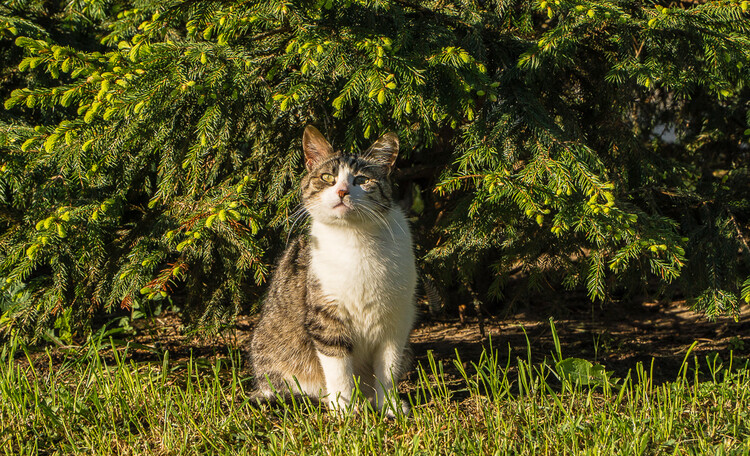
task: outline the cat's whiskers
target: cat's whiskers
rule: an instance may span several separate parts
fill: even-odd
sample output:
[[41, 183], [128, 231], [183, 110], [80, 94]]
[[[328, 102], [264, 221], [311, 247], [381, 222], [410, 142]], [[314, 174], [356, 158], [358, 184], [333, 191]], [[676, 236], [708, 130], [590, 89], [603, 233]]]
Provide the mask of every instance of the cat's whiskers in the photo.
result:
[[[382, 208], [382, 209], [389, 210], [391, 209], [391, 205], [387, 205], [375, 200], [371, 201]], [[397, 223], [396, 224], [405, 236], [407, 233], [406, 229], [401, 224]]]
[[[288, 220], [293, 219], [296, 223], [296, 219], [298, 219], [300, 215], [305, 214], [306, 210], [305, 206], [301, 203], [300, 202], [292, 213], [288, 218]], [[293, 225], [294, 223], [292, 223], [292, 227]]]
[[381, 225], [388, 230], [390, 234], [393, 241], [395, 242], [395, 235], [390, 226], [390, 225], [383, 215], [377, 212], [373, 209], [365, 205], [360, 205], [356, 208], [364, 215], [369, 217], [369, 219], [376, 223]]
[[294, 227], [300, 220], [304, 220], [310, 216], [309, 212], [302, 202], [298, 206], [289, 218], [289, 219], [293, 219], [292, 223], [288, 231], [287, 239], [286, 240], [285, 245], [288, 245], [291, 235], [293, 232]]

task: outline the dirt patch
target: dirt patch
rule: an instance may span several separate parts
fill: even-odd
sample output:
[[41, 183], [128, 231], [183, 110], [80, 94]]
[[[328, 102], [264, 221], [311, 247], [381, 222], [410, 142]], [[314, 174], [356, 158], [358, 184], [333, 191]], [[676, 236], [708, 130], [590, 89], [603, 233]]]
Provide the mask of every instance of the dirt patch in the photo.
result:
[[[504, 317], [492, 316], [484, 318], [485, 338], [481, 336], [476, 319], [470, 319], [463, 325], [456, 319], [433, 320], [424, 314], [411, 335], [411, 345], [415, 361], [426, 364], [428, 351], [451, 373], [456, 373], [452, 362], [457, 351], [466, 365], [478, 360], [483, 347], [491, 343], [503, 362], [509, 358], [526, 357], [529, 345], [534, 362], [550, 357], [555, 348], [549, 318], [554, 320], [564, 357], [578, 357], [602, 364], [621, 378], [640, 361], [649, 369], [653, 358], [654, 381], [667, 381], [675, 378], [687, 352], [695, 342], [693, 353], [701, 357], [718, 352], [727, 361], [732, 350], [735, 362], [743, 362], [750, 353], [750, 306], [744, 306], [738, 320], [726, 316], [713, 322], [687, 308], [683, 301], [664, 304], [646, 302], [637, 304], [616, 304], [584, 311], [558, 307], [542, 310], [522, 311]], [[180, 320], [174, 315], [166, 315], [140, 327], [135, 341], [144, 345], [170, 351], [170, 359], [209, 358], [227, 355], [227, 346], [243, 350], [248, 347], [257, 316], [241, 316], [235, 326], [214, 337], [192, 337], [180, 334]], [[146, 359], [156, 355], [146, 350], [135, 350], [131, 354]]]
[[478, 359], [483, 347], [491, 345], [498, 351], [502, 363], [510, 357], [512, 366], [516, 357], [527, 358], [527, 346], [531, 348], [532, 359], [537, 362], [549, 358], [555, 349], [549, 318], [554, 321], [564, 357], [578, 357], [602, 364], [617, 376], [623, 377], [640, 362], [649, 370], [653, 359], [653, 379], [657, 382], [674, 380], [690, 347], [695, 343], [692, 353], [702, 358], [717, 352], [726, 362], [732, 351], [736, 365], [744, 362], [750, 353], [750, 306], [744, 306], [738, 320], [728, 317], [721, 318], [713, 322], [687, 308], [683, 301], [664, 305], [651, 302], [636, 305], [614, 305], [572, 315], [569, 311], [544, 313], [536, 311], [532, 314], [521, 312], [505, 318], [491, 317], [484, 320], [486, 338], [481, 336], [477, 322], [463, 325], [453, 320], [420, 324], [411, 335], [415, 356], [418, 361], [426, 361], [428, 349], [433, 352], [435, 359], [447, 362], [455, 357], [455, 351], [459, 353], [464, 364]]
[[[428, 352], [432, 353], [435, 360], [442, 363], [449, 378], [457, 378], [457, 371], [453, 363], [457, 351], [467, 369], [478, 360], [483, 348], [491, 344], [498, 353], [503, 366], [509, 359], [512, 367], [516, 358], [526, 358], [528, 345], [534, 362], [550, 359], [554, 344], [549, 319], [553, 319], [561, 344], [563, 357], [578, 357], [602, 364], [617, 377], [623, 377], [641, 361], [650, 370], [652, 361], [655, 382], [674, 380], [691, 345], [696, 342], [693, 352], [701, 358], [717, 352], [726, 362], [733, 351], [735, 365], [743, 364], [750, 354], [750, 306], [744, 306], [737, 320], [727, 317], [711, 322], [701, 315], [691, 311], [681, 301], [665, 304], [645, 302], [638, 304], [613, 304], [605, 307], [583, 310], [555, 307], [518, 312], [503, 317], [489, 316], [484, 318], [485, 336], [481, 335], [476, 319], [468, 319], [465, 324], [453, 318], [437, 320], [423, 316], [411, 335], [411, 346], [415, 362], [427, 366]], [[208, 362], [227, 357], [228, 347], [246, 351], [258, 316], [240, 316], [234, 326], [208, 338], [182, 334], [182, 324], [176, 314], [165, 314], [157, 318], [138, 321], [136, 335], [126, 337], [122, 343], [132, 342], [127, 355], [135, 361], [159, 362], [163, 353], [168, 350], [171, 362], [182, 362], [192, 359]], [[56, 359], [62, 359], [62, 350], [57, 350]], [[40, 356], [40, 367], [47, 362]], [[407, 381], [415, 379], [412, 372]]]

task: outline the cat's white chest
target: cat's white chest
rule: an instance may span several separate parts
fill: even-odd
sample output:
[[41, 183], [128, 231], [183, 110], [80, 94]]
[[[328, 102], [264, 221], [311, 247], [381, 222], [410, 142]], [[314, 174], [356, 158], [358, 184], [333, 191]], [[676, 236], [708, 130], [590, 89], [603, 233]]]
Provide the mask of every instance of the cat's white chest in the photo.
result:
[[311, 268], [319, 282], [324, 296], [337, 302], [341, 309], [355, 325], [365, 327], [385, 325], [392, 325], [394, 320], [406, 320], [410, 322], [413, 317], [413, 302], [416, 283], [416, 272], [410, 234], [403, 215], [397, 210], [392, 210], [386, 218], [389, 223], [390, 230], [384, 228], [378, 232], [365, 232], [347, 227], [312, 223], [311, 229]]

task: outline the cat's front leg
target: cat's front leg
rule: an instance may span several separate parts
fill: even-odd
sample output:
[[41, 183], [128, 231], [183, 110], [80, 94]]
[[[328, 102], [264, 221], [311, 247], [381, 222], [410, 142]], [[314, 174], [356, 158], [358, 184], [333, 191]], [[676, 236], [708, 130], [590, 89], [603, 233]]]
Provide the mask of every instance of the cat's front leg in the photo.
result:
[[401, 343], [394, 341], [389, 341], [381, 345], [381, 349], [376, 352], [374, 362], [374, 368], [376, 380], [375, 391], [375, 396], [376, 406], [389, 417], [393, 418], [398, 412], [408, 416], [410, 410], [409, 405], [400, 399], [393, 382], [397, 382], [401, 372], [401, 364], [403, 353], [405, 343]]
[[328, 305], [312, 306], [309, 310], [306, 320], [305, 328], [313, 343], [323, 372], [326, 394], [325, 399], [332, 410], [341, 411], [348, 407], [352, 399], [352, 394], [354, 385], [352, 352], [353, 348], [353, 342], [346, 322], [342, 319], [337, 311], [336, 305], [334, 301]]
[[324, 373], [326, 390], [327, 395], [325, 399], [329, 407], [332, 411], [341, 412], [347, 410], [351, 403], [354, 384], [352, 360], [350, 355], [344, 356], [329, 356], [318, 350], [318, 356]]

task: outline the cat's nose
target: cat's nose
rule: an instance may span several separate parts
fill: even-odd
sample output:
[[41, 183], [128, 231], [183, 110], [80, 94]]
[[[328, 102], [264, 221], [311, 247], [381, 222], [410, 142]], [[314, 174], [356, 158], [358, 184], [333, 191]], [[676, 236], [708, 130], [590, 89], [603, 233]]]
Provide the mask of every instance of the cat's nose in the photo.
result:
[[349, 193], [348, 189], [339, 189], [337, 192], [338, 196], [343, 199], [345, 196], [349, 194]]

